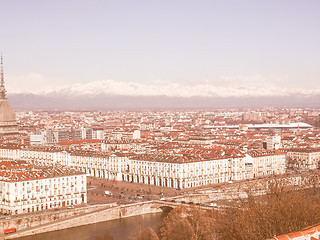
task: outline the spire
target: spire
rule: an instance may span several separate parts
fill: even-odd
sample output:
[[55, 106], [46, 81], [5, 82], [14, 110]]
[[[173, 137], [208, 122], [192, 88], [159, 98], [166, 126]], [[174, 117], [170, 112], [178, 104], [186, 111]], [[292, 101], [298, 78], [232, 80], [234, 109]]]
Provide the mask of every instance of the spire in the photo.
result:
[[1, 78], [0, 93], [0, 100], [3, 99], [7, 99], [6, 94], [6, 92], [4, 84], [4, 79], [3, 64], [3, 57], [1, 52]]

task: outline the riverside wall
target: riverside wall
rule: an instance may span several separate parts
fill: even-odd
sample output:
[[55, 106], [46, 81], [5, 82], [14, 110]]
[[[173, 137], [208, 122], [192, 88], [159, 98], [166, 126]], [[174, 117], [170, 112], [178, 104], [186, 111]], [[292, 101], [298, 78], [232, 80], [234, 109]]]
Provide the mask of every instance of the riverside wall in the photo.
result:
[[[187, 203], [191, 202], [196, 203], [206, 203], [213, 202], [221, 200], [229, 200], [246, 199], [248, 196], [246, 192], [245, 191], [241, 191], [239, 192], [220, 192], [200, 193], [195, 193], [182, 196], [175, 197], [169, 198], [178, 202], [182, 202], [183, 201]], [[257, 191], [255, 195], [260, 195]]]
[[72, 217], [89, 213], [95, 211], [112, 207], [115, 204], [99, 204], [101, 205], [96, 205], [77, 208], [71, 209], [64, 209], [57, 211], [52, 210], [48, 211], [38, 212], [30, 214], [14, 216], [5, 216], [1, 217], [0, 222], [0, 237], [4, 229], [11, 228], [15, 228], [19, 231], [25, 229], [37, 226], [43, 224], [47, 224], [56, 221]]
[[[98, 209], [93, 212], [85, 213], [81, 215], [71, 217], [68, 219], [58, 220], [49, 224], [47, 221], [41, 221], [41, 219], [38, 219], [37, 226], [33, 228], [19, 231], [19, 227], [17, 232], [4, 236], [2, 235], [1, 239], [12, 239], [20, 237], [43, 233], [46, 232], [55, 231], [75, 227], [102, 222], [123, 218], [141, 215], [145, 214], [162, 212], [158, 205], [151, 201], [148, 202], [136, 203], [104, 209]], [[13, 225], [9, 227], [14, 227]]]

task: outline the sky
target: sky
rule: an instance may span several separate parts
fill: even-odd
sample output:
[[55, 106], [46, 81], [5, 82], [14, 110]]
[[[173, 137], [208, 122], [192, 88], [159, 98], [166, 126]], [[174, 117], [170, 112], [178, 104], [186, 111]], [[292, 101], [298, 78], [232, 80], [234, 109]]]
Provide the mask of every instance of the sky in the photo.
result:
[[62, 88], [80, 91], [102, 89], [109, 94], [156, 95], [158, 89], [160, 95], [177, 95], [185, 96], [198, 95], [213, 96], [217, 95], [234, 96], [261, 94], [282, 95], [288, 93], [320, 94], [320, 0], [229, 0], [225, 1], [211, 0], [190, 1], [186, 0], [64, 0], [51, 1], [47, 0], [0, 0], [0, 49], [4, 58], [5, 80], [9, 93], [22, 92], [48, 92]]

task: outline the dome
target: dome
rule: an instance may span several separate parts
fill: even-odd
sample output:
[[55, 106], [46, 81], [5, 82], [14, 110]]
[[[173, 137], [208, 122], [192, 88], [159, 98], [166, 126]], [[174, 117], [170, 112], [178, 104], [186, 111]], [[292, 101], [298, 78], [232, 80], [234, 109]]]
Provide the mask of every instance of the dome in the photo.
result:
[[5, 87], [4, 84], [3, 63], [3, 58], [1, 54], [1, 68], [0, 95], [0, 136], [2, 137], [11, 136], [19, 134], [16, 120], [15, 113], [10, 105], [7, 100]]
[[15, 113], [9, 103], [5, 100], [0, 100], [0, 124], [3, 123], [8, 123], [12, 122], [16, 123], [16, 120]]

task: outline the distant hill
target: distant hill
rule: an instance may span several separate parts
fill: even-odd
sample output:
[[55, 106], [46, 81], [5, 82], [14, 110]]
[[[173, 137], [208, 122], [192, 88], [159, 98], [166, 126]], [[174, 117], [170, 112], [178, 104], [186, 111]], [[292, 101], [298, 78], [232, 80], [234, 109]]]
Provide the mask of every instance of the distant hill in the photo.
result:
[[229, 108], [252, 108], [268, 106], [278, 107], [303, 108], [320, 108], [320, 95], [307, 96], [281, 96], [233, 97], [180, 97], [158, 96], [127, 96], [113, 95], [101, 93], [96, 95], [86, 94], [78, 94], [58, 93], [52, 93], [39, 95], [35, 94], [12, 94], [7, 97], [14, 110], [72, 110], [76, 111], [111, 110], [154, 110], [177, 109], [206, 109]]

